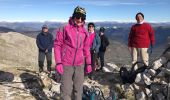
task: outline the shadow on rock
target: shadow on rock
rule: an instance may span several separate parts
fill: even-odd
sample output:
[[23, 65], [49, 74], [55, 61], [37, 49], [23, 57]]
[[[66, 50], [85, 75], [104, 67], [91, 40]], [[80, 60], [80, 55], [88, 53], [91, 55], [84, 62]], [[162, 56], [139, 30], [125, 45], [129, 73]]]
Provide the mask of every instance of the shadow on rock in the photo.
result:
[[0, 82], [12, 82], [14, 79], [14, 75], [12, 73], [8, 72], [0, 71]]
[[48, 100], [48, 98], [44, 92], [43, 90], [44, 86], [43, 82], [42, 81], [38, 76], [28, 73], [22, 73], [20, 76], [22, 81], [24, 84], [25, 88], [30, 90], [30, 92], [36, 99], [37, 100]]

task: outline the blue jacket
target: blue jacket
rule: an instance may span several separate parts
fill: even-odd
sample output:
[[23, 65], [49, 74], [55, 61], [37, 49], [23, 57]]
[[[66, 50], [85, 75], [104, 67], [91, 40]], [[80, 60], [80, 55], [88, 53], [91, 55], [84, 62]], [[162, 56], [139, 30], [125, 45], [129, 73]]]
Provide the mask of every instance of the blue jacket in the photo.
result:
[[53, 42], [53, 35], [49, 33], [44, 33], [42, 32], [38, 34], [36, 40], [37, 47], [38, 47], [40, 52], [45, 52], [46, 49], [48, 49], [48, 52], [52, 52]]
[[101, 44], [101, 41], [99, 36], [96, 32], [95, 34], [95, 37], [93, 41], [93, 43], [91, 49], [96, 51], [97, 54], [99, 52], [99, 48]]

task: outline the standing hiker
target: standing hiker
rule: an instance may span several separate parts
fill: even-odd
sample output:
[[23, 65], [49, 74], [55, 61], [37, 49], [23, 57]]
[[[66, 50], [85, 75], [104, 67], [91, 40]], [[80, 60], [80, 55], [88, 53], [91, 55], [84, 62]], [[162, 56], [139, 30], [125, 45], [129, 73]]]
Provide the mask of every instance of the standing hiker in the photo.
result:
[[105, 28], [103, 27], [101, 27], [99, 31], [99, 35], [101, 40], [101, 44], [99, 50], [99, 56], [101, 65], [100, 70], [103, 70], [104, 64], [104, 57], [107, 47], [109, 44], [108, 38], [105, 36]]
[[87, 67], [85, 68], [86, 73], [90, 73], [92, 71], [91, 62], [91, 57], [90, 53], [89, 42], [88, 33], [87, 33], [85, 28], [84, 28], [86, 16], [86, 12], [84, 8], [77, 6], [74, 10], [72, 17], [70, 17], [69, 21], [66, 26], [65, 26], [57, 31], [56, 38], [54, 44], [54, 49], [56, 65], [56, 70], [60, 75], [61, 73], [61, 96], [62, 100], [71, 100], [72, 90], [75, 98], [72, 100], [82, 100], [83, 85], [84, 77], [84, 61], [86, 60]]
[[149, 61], [148, 49], [150, 45], [152, 48], [155, 42], [154, 34], [154, 30], [152, 28], [150, 24], [144, 21], [144, 17], [143, 13], [140, 12], [136, 14], [136, 17], [137, 23], [131, 27], [131, 30], [129, 34], [128, 42], [128, 46], [131, 53], [132, 60], [132, 64], [135, 64], [133, 63], [137, 62], [137, 57], [140, 56], [144, 64], [148, 66], [149, 64], [148, 59]]
[[47, 64], [47, 69], [49, 72], [50, 74], [51, 72], [52, 56], [53, 39], [53, 35], [48, 32], [48, 27], [47, 25], [43, 25], [42, 28], [42, 32], [37, 35], [36, 42], [37, 46], [39, 50], [38, 60], [39, 66], [39, 72], [40, 72], [44, 71], [43, 66], [44, 68], [44, 62], [46, 56]]
[[95, 27], [94, 23], [89, 23], [88, 25], [88, 29], [90, 41], [89, 45], [90, 45], [91, 59], [92, 69], [93, 69], [91, 74], [90, 77], [92, 79], [94, 72], [97, 68], [97, 64], [96, 60], [97, 62], [97, 57], [99, 50], [100, 45], [101, 43], [99, 35], [95, 32]]

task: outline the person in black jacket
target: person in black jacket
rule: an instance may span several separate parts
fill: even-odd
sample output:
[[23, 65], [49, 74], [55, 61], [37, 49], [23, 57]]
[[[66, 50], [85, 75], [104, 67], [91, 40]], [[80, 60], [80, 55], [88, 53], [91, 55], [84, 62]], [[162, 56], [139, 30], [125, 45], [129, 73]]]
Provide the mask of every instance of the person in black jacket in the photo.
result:
[[37, 46], [39, 50], [38, 60], [39, 66], [39, 72], [45, 71], [43, 70], [45, 57], [46, 57], [47, 63], [47, 69], [50, 73], [51, 72], [52, 56], [53, 39], [53, 35], [48, 32], [48, 27], [47, 25], [43, 25], [42, 28], [42, 32], [37, 35], [36, 42]]
[[99, 56], [101, 65], [100, 70], [102, 70], [104, 65], [104, 57], [106, 49], [109, 44], [108, 38], [104, 35], [105, 29], [104, 27], [101, 27], [99, 31], [99, 35], [101, 40], [101, 44], [99, 50]]

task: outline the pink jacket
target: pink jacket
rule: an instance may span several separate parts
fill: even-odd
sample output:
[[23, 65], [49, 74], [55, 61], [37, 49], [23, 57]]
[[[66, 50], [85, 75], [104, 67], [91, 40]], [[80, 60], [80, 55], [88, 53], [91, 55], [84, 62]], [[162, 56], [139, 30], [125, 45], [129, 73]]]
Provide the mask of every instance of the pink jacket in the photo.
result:
[[54, 40], [54, 51], [55, 59], [56, 63], [61, 63], [66, 66], [78, 66], [84, 64], [84, 58], [86, 59], [86, 63], [89, 64], [91, 64], [91, 59], [89, 43], [88, 33], [86, 31], [84, 27], [84, 25], [80, 26], [79, 27], [75, 25], [72, 19], [71, 17], [67, 25], [62, 28], [64, 29], [61, 29], [57, 30], [55, 42]]

